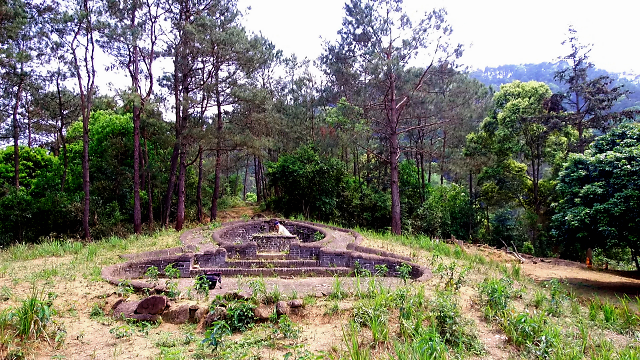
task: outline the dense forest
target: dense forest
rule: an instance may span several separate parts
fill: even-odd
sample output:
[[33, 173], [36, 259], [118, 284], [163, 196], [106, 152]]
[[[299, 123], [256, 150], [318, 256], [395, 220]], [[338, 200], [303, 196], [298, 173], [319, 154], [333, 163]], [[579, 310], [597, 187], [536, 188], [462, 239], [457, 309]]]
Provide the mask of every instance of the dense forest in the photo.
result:
[[[640, 102], [639, 81], [598, 69], [589, 60], [589, 46], [583, 45], [572, 28], [557, 62], [532, 65], [508, 65], [468, 73], [461, 70], [462, 46], [448, 42], [452, 29], [442, 8], [411, 22], [399, 4], [377, 1], [349, 0], [337, 40], [325, 43], [322, 55], [313, 61], [281, 53], [266, 37], [246, 31], [236, 0], [190, 1], [85, 0], [61, 1], [1, 0], [0, 5], [0, 142], [0, 243], [37, 242], [46, 237], [81, 237], [88, 240], [116, 234], [138, 233], [156, 228], [215, 221], [219, 210], [250, 202], [279, 214], [371, 229], [512, 246], [524, 252], [580, 258], [588, 247], [633, 258], [640, 250], [636, 232], [640, 197], [640, 129], [634, 122]], [[96, 76], [117, 68], [126, 74], [131, 85], [108, 95], [96, 86]], [[99, 57], [110, 59], [108, 70], [97, 65]]]

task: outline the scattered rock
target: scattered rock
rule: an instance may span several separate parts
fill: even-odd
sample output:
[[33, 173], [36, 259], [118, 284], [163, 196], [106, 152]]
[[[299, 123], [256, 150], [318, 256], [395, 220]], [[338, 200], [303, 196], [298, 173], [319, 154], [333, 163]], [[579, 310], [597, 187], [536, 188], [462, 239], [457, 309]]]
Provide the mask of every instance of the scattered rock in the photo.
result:
[[259, 306], [254, 309], [254, 315], [257, 319], [262, 320], [268, 320], [273, 311], [273, 310], [268, 307], [267, 305], [261, 304]]
[[186, 304], [177, 307], [171, 308], [167, 310], [162, 313], [162, 317], [163, 321], [168, 323], [175, 324], [184, 324], [188, 322], [190, 313], [189, 310], [190, 306]]
[[207, 307], [200, 307], [196, 312], [195, 316], [198, 322], [199, 322], [206, 317], [209, 313], [209, 308]]
[[280, 301], [276, 303], [276, 313], [278, 316], [285, 315], [289, 315], [290, 311], [289, 305], [284, 301]]
[[127, 302], [123, 300], [116, 303], [114, 307], [112, 315], [116, 318], [121, 319], [132, 319], [140, 321], [147, 321], [156, 322], [160, 320], [160, 315], [156, 314], [140, 314], [135, 312], [138, 307], [140, 303], [139, 301]]
[[228, 292], [223, 295], [224, 299], [233, 300], [246, 300], [251, 299], [252, 295], [250, 292], [244, 291], [240, 292], [234, 291], [230, 291], [232, 292]]
[[227, 313], [225, 308], [221, 307], [216, 307], [213, 313], [209, 313], [204, 320], [203, 326], [203, 330], [205, 330], [209, 328], [213, 322], [220, 320], [224, 320], [226, 317]]
[[288, 302], [288, 306], [291, 308], [299, 308], [303, 306], [303, 300], [301, 299], [295, 299]]
[[143, 314], [158, 315], [164, 311], [168, 304], [168, 299], [164, 296], [160, 296], [154, 295], [140, 301], [137, 307], [133, 313], [139, 314]]

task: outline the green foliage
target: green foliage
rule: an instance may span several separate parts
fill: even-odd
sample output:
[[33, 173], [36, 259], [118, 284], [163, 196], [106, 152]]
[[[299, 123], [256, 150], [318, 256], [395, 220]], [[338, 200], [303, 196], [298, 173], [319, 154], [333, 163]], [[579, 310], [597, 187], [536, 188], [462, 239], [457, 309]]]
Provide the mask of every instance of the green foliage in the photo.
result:
[[348, 291], [346, 291], [343, 287], [343, 283], [339, 276], [334, 276], [334, 279], [332, 287], [332, 291], [329, 295], [328, 298], [332, 300], [341, 300], [347, 298], [349, 295]]
[[170, 264], [164, 268], [164, 275], [171, 279], [176, 279], [180, 277], [180, 273], [179, 268], [178, 270], [173, 263]]
[[432, 312], [435, 322], [435, 328], [439, 335], [445, 343], [456, 349], [463, 349], [472, 353], [481, 354], [484, 350], [474, 330], [473, 323], [463, 317], [462, 315], [457, 296], [453, 293], [448, 291], [438, 291], [435, 296], [432, 303]]
[[216, 321], [212, 323], [210, 328], [206, 330], [202, 343], [213, 348], [213, 351], [217, 350], [222, 343], [224, 336], [228, 336], [231, 335], [231, 329], [227, 323], [223, 321]]
[[255, 321], [254, 312], [255, 306], [252, 302], [243, 300], [235, 300], [227, 304], [227, 322], [231, 331], [239, 331], [243, 332], [252, 327]]
[[31, 292], [29, 297], [21, 301], [21, 305], [14, 310], [11, 316], [15, 319], [16, 334], [23, 339], [36, 339], [46, 334], [47, 327], [52, 323], [53, 317], [56, 313], [53, 307], [53, 301], [56, 296], [52, 292], [45, 295], [43, 290], [37, 290], [35, 284], [31, 287]]
[[211, 284], [207, 279], [205, 275], [199, 275], [195, 278], [194, 283], [194, 287], [197, 293], [201, 295], [208, 295], [210, 286]]
[[424, 234], [441, 239], [455, 237], [461, 239], [468, 239], [471, 235], [469, 232], [469, 221], [474, 218], [474, 210], [471, 204], [467, 190], [464, 188], [455, 184], [448, 184], [446, 185], [431, 187], [427, 187], [426, 199], [423, 203], [419, 198], [415, 200], [420, 204], [415, 212], [407, 212], [407, 216], [404, 217], [404, 224], [405, 228], [410, 228], [411, 232], [420, 234]]
[[302, 214], [306, 217], [326, 221], [336, 220], [338, 216], [336, 205], [346, 185], [346, 174], [344, 164], [333, 158], [321, 158], [313, 147], [302, 147], [291, 155], [284, 155], [279, 158], [277, 163], [269, 163], [267, 176], [270, 180], [270, 186], [274, 187], [280, 195], [272, 199], [273, 208], [288, 217], [298, 214]]
[[277, 327], [274, 327], [273, 331], [275, 336], [281, 336], [287, 339], [296, 339], [300, 336], [301, 332], [301, 327], [293, 322], [287, 315], [283, 315], [279, 317]]
[[146, 270], [145, 275], [145, 276], [155, 282], [158, 281], [159, 273], [160, 275], [158, 268], [155, 266], [151, 266]]
[[637, 229], [640, 225], [640, 192], [636, 189], [640, 189], [640, 124], [624, 124], [595, 140], [588, 151], [583, 155], [578, 154], [570, 156], [559, 177], [557, 187], [560, 197], [557, 207], [557, 213], [553, 218], [553, 234], [557, 242], [564, 246], [564, 253], [575, 258], [582, 255], [587, 248], [613, 249], [631, 248], [637, 255], [640, 251], [640, 240]]
[[478, 285], [480, 300], [485, 306], [484, 313], [487, 318], [492, 318], [497, 315], [501, 316], [508, 308], [511, 300], [514, 296], [514, 291], [512, 281], [507, 278], [495, 279], [497, 278], [486, 278], [482, 283]]
[[404, 263], [396, 267], [396, 269], [399, 274], [399, 276], [403, 281], [406, 286], [407, 281], [411, 276], [412, 267], [408, 264]]

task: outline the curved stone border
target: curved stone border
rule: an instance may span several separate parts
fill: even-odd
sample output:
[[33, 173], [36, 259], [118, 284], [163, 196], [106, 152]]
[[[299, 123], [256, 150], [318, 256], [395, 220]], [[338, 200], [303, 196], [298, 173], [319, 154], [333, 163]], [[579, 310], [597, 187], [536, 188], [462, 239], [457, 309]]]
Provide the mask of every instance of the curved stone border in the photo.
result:
[[[266, 276], [274, 275], [283, 276], [335, 276], [349, 276], [356, 268], [365, 269], [375, 274], [377, 265], [385, 265], [388, 270], [387, 276], [400, 276], [396, 268], [404, 264], [412, 266], [410, 277], [416, 281], [426, 281], [433, 276], [428, 268], [412, 262], [410, 258], [382, 250], [362, 246], [363, 236], [356, 231], [304, 221], [286, 221], [286, 225], [290, 227], [297, 225], [322, 233], [325, 238], [312, 242], [291, 241], [286, 259], [262, 259], [274, 267], [252, 267], [256, 260], [233, 260], [234, 257], [244, 257], [249, 250], [249, 257], [255, 257], [256, 244], [248, 241], [237, 244], [224, 235], [235, 231], [235, 235], [244, 233], [247, 239], [252, 235], [264, 230], [265, 221], [257, 220], [228, 222], [212, 233], [213, 244], [206, 239], [201, 234], [207, 227], [194, 228], [185, 232], [179, 237], [184, 246], [167, 249], [124, 255], [128, 261], [103, 268], [102, 277], [115, 286], [125, 279], [129, 280], [131, 286], [138, 290], [146, 288], [161, 292], [165, 291], [163, 286], [135, 279], [141, 279], [149, 267], [156, 266], [161, 272], [172, 263], [180, 272], [180, 277], [192, 277], [205, 273], [214, 271], [229, 276], [233, 275]], [[250, 227], [248, 236], [246, 227]]]

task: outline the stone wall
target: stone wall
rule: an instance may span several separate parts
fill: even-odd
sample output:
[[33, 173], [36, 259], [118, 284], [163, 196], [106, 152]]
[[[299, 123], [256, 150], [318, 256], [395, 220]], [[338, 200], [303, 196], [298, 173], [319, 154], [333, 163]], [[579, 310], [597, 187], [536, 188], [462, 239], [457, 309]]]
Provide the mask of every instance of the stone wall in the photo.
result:
[[288, 236], [276, 234], [255, 234], [251, 240], [256, 243], [257, 247], [257, 252], [270, 253], [285, 252], [289, 251], [290, 244], [297, 239], [295, 236]]
[[227, 252], [225, 248], [219, 248], [212, 251], [206, 251], [202, 253], [194, 254], [194, 263], [203, 268], [207, 268], [222, 267], [226, 266]]

